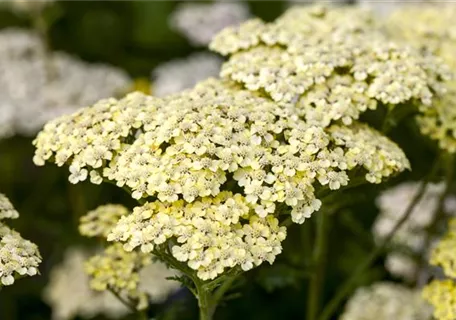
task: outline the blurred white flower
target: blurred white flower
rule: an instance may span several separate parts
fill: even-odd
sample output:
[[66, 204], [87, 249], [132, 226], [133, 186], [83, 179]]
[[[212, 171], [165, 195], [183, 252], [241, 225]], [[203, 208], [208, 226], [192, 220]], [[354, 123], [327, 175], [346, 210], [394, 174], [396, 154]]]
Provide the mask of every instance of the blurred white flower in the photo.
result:
[[210, 42], [213, 36], [226, 27], [238, 24], [249, 18], [249, 10], [247, 4], [240, 2], [227, 2], [205, 3], [196, 3], [191, 2], [178, 5], [176, 9], [171, 16], [170, 20], [170, 24], [172, 28], [181, 33], [194, 45], [205, 46]]
[[[76, 316], [89, 317], [102, 314], [106, 317], [113, 319], [121, 318], [130, 312], [113, 294], [108, 291], [95, 291], [90, 288], [89, 283], [90, 279], [84, 270], [84, 265], [92, 255], [90, 251], [80, 248], [70, 248], [65, 253], [64, 260], [51, 271], [50, 278], [48, 285], [43, 293], [45, 300], [53, 307], [53, 320], [62, 320], [71, 319]], [[165, 278], [175, 276], [176, 272], [167, 268], [162, 262], [152, 262], [141, 270], [139, 274], [140, 280], [139, 288], [149, 296], [150, 301], [157, 303], [161, 303], [171, 294], [180, 288], [180, 283], [173, 280], [168, 280]]]
[[420, 291], [411, 289], [399, 284], [384, 282], [380, 282], [367, 287], [359, 288], [350, 299], [347, 304], [344, 312], [339, 320], [431, 320], [432, 310], [420, 296]]
[[400, 252], [392, 252], [387, 255], [385, 262], [385, 268], [392, 274], [403, 278], [408, 281], [412, 281], [417, 274], [418, 269], [418, 265], [415, 259], [408, 255]]
[[186, 58], [172, 60], [163, 64], [158, 66], [152, 73], [152, 91], [154, 96], [160, 97], [179, 92], [185, 89], [191, 88], [199, 82], [210, 77], [217, 77], [220, 70], [222, 62], [221, 58], [213, 54], [205, 52], [202, 52], [193, 54]]
[[169, 280], [166, 278], [172, 277], [178, 275], [176, 271], [167, 267], [164, 263], [158, 262], [153, 262], [145, 267], [139, 272], [140, 280], [139, 286], [139, 290], [145, 292], [154, 303], [159, 303], [164, 302], [169, 295], [177, 291], [181, 287], [181, 283], [177, 281], [173, 280]]
[[7, 29], [0, 32], [0, 116], [0, 137], [15, 134], [31, 135], [36, 133], [46, 122], [65, 113], [69, 113], [103, 98], [110, 97], [130, 84], [130, 79], [121, 69], [101, 64], [89, 64], [64, 53], [53, 53], [46, 55], [43, 45], [37, 35], [28, 31], [16, 29]]
[[[416, 274], [416, 270], [417, 266], [411, 255], [420, 256], [426, 256], [428, 248], [424, 248], [427, 236], [427, 229], [433, 221], [435, 216], [439, 200], [443, 192], [445, 187], [444, 183], [429, 184], [426, 191], [420, 201], [419, 201], [408, 219], [396, 233], [393, 239], [393, 246], [400, 252], [393, 252], [387, 256], [385, 268], [392, 274], [411, 281]], [[403, 216], [418, 191], [420, 184], [419, 182], [406, 182], [385, 191], [377, 198], [377, 202], [380, 212], [373, 226], [372, 230], [376, 241], [379, 242], [388, 235], [396, 224]], [[452, 196], [445, 198], [444, 211], [449, 214], [454, 212], [456, 199]]]
[[[358, 3], [360, 7], [362, 7], [367, 8], [371, 10], [376, 14], [381, 17], [385, 17], [389, 15], [395, 10], [399, 8], [404, 5], [404, 1], [398, 0], [381, 0], [383, 1], [375, 0], [358, 0]], [[420, 1], [414, 1], [414, 3], [418, 2]]]
[[345, 5], [350, 3], [350, 1], [348, 0], [334, 0], [330, 1], [326, 0], [289, 0], [287, 1], [290, 6], [297, 5], [311, 5], [316, 4], [329, 5], [327, 4], [334, 5]]
[[48, 5], [54, 2], [56, 0], [0, 0], [0, 4], [9, 6], [12, 9], [19, 12], [30, 13], [38, 12], [43, 9]]
[[71, 248], [66, 251], [64, 260], [51, 271], [50, 279], [44, 293], [44, 299], [52, 306], [52, 318], [55, 320], [62, 320], [71, 319], [76, 316], [92, 317], [98, 314], [103, 314], [109, 318], [118, 319], [130, 312], [114, 295], [109, 292], [96, 292], [90, 289], [89, 284], [89, 278], [84, 271], [84, 263], [90, 256], [89, 252], [79, 248]]

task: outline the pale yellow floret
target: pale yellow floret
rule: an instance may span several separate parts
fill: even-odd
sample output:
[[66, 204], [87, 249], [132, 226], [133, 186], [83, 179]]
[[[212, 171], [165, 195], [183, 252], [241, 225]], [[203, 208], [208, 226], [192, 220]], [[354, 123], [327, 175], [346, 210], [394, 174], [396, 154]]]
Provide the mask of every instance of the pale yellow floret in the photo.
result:
[[7, 197], [0, 193], [0, 287], [14, 284], [16, 278], [28, 275], [29, 276], [35, 276], [38, 272], [38, 267], [42, 260], [40, 254], [36, 245], [28, 240], [23, 239], [19, 233], [13, 230], [1, 221], [3, 219], [14, 219], [19, 217], [19, 215]]
[[140, 280], [139, 273], [144, 267], [152, 263], [151, 256], [143, 253], [131, 252], [127, 252], [123, 249], [121, 244], [115, 244], [105, 249], [103, 253], [94, 256], [87, 261], [85, 265], [85, 270], [90, 279], [90, 286], [93, 290], [100, 291], [110, 290], [127, 299], [135, 302], [137, 309], [143, 309], [148, 306], [147, 294], [139, 290], [139, 284]]
[[41, 262], [41, 258], [37, 246], [31, 242], [22, 238], [20, 234], [0, 222], [0, 287], [3, 285], [7, 286], [13, 284], [16, 277], [29, 276], [35, 276], [38, 272], [38, 266]]
[[431, 253], [430, 262], [431, 264], [442, 267], [442, 268], [446, 276], [453, 278], [456, 278], [456, 219], [452, 219], [450, 222], [449, 229], [447, 233], [438, 243], [433, 249]]
[[455, 253], [456, 247], [456, 219], [450, 219], [449, 226], [447, 234], [441, 239], [433, 249], [431, 253], [430, 264], [442, 267], [444, 274], [449, 278], [442, 280], [434, 280], [426, 286], [424, 287], [422, 292], [423, 296], [434, 308], [434, 317], [439, 320], [448, 320], [456, 318], [456, 284], [454, 280], [456, 273], [456, 257]]
[[175, 238], [177, 242], [171, 245], [171, 253], [179, 261], [187, 263], [189, 267], [195, 270], [198, 277], [204, 280], [213, 279], [228, 269], [238, 266], [246, 271], [266, 261], [272, 263], [282, 250], [281, 242], [286, 238], [286, 227], [280, 227], [278, 219], [271, 215], [261, 218], [256, 215], [251, 204], [241, 195], [228, 192], [221, 192], [215, 197], [208, 197], [192, 203], [186, 203], [182, 200], [167, 204], [159, 201], [147, 203], [143, 206], [135, 208], [132, 214], [122, 218], [108, 237], [109, 241], [123, 241], [125, 250], [132, 250], [138, 247], [144, 252], [152, 252], [162, 244]]
[[9, 200], [5, 195], [0, 193], [0, 220], [7, 219], [15, 219], [19, 217], [19, 215]]
[[[260, 218], [273, 213], [277, 203], [284, 203], [292, 209], [292, 217], [295, 222], [301, 223], [321, 206], [315, 195], [315, 185], [319, 184], [335, 190], [349, 183], [349, 170], [358, 167], [366, 169], [366, 180], [377, 184], [383, 178], [408, 168], [409, 164], [400, 148], [369, 127], [353, 123], [349, 126], [333, 125], [326, 129], [308, 123], [299, 117], [298, 109], [292, 106], [278, 107], [276, 103], [235, 86], [228, 82], [210, 79], [183, 93], [161, 99], [154, 98], [135, 93], [119, 101], [114, 100], [104, 101], [73, 115], [58, 119], [48, 124], [34, 142], [37, 148], [35, 162], [41, 165], [43, 160], [54, 160], [60, 152], [70, 152], [66, 162], [70, 165], [70, 181], [77, 182], [87, 179], [89, 170], [99, 172], [104, 178], [130, 190], [133, 198], [155, 197], [162, 202], [173, 202], [182, 199], [190, 203], [202, 197], [214, 197], [234, 183], [238, 185]], [[111, 135], [116, 142], [108, 146], [100, 143]], [[87, 157], [87, 150], [102, 150], [94, 153]], [[109, 111], [102, 112], [106, 107], [109, 103]], [[111, 127], [113, 131], [99, 129]], [[72, 144], [85, 147], [72, 148]], [[232, 174], [234, 181], [227, 181]], [[116, 117], [120, 113], [128, 116]]]
[[82, 235], [89, 237], [102, 237], [106, 238], [121, 217], [129, 213], [128, 209], [121, 205], [110, 204], [100, 206], [95, 209], [90, 211], [85, 215], [80, 218], [79, 231]]
[[[353, 121], [325, 126], [305, 119], [306, 112], [292, 105], [280, 105], [268, 98], [240, 87], [229, 81], [209, 79], [190, 90], [161, 99], [134, 93], [121, 100], [110, 99], [101, 101], [72, 115], [59, 118], [49, 123], [34, 141], [36, 148], [35, 163], [42, 166], [46, 160], [69, 166], [71, 182], [76, 183], [90, 178], [93, 183], [109, 180], [131, 192], [133, 198], [147, 200], [146, 204], [133, 210], [132, 214], [123, 216], [108, 236], [109, 241], [121, 242], [127, 252], [139, 247], [144, 253], [170, 251], [176, 260], [186, 264], [203, 280], [213, 279], [232, 268], [248, 270], [265, 262], [272, 263], [282, 249], [281, 243], [286, 237], [286, 228], [279, 226], [278, 214], [289, 212], [294, 223], [302, 223], [321, 207], [321, 202], [316, 195], [317, 189], [337, 190], [349, 184], [351, 169], [359, 169], [370, 183], [378, 183], [385, 178], [409, 168], [409, 163], [401, 149], [377, 131]], [[105, 224], [104, 218], [98, 213], [85, 218], [90, 225], [84, 232], [88, 234], [103, 234], [116, 218], [106, 215], [107, 224], [101, 228], [98, 224]], [[106, 285], [95, 282], [100, 288]]]
[[[421, 5], [416, 7], [406, 6], [402, 9], [396, 11], [387, 22], [385, 26], [391, 35], [402, 41], [407, 41], [426, 53], [436, 55], [442, 59], [454, 69], [456, 66], [456, 30], [454, 21], [456, 20], [456, 6], [453, 4], [440, 4], [438, 5]], [[424, 108], [422, 113], [417, 116], [417, 121], [421, 133], [438, 142], [440, 148], [452, 153], [456, 153], [456, 115], [455, 111], [456, 101], [456, 81], [449, 84], [446, 92], [443, 96], [439, 95], [438, 99], [433, 100], [432, 108]]]
[[375, 109], [379, 103], [391, 107], [409, 102], [419, 104], [423, 110], [430, 108], [432, 98], [444, 93], [444, 80], [450, 79], [450, 73], [447, 67], [435, 57], [426, 55], [416, 50], [390, 42], [389, 38], [379, 32], [371, 14], [359, 8], [335, 8], [316, 6], [292, 8], [272, 23], [263, 23], [258, 20], [249, 21], [237, 27], [228, 28], [215, 37], [211, 45], [212, 50], [230, 57], [221, 70], [222, 78], [229, 79], [239, 83], [249, 90], [264, 92], [274, 101], [282, 105], [296, 102], [304, 119], [313, 124], [328, 126], [334, 121], [340, 120], [348, 125], [368, 109]]
[[424, 288], [422, 294], [424, 299], [430, 303], [434, 308], [433, 314], [435, 319], [442, 320], [452, 320], [456, 318], [456, 283], [452, 280], [449, 279], [445, 280], [434, 280]]

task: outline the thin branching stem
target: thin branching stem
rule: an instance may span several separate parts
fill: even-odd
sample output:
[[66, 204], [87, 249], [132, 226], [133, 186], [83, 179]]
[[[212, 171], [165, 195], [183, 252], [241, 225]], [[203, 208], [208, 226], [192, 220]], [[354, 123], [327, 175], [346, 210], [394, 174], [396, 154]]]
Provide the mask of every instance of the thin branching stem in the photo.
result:
[[360, 263], [358, 267], [346, 281], [342, 285], [326, 306], [318, 319], [321, 320], [329, 320], [344, 300], [352, 291], [357, 282], [361, 277], [361, 276], [382, 253], [383, 251], [389, 244], [398, 230], [399, 230], [412, 214], [415, 208], [425, 193], [429, 183], [436, 173], [440, 165], [440, 157], [438, 157], [430, 172], [420, 186], [414, 197], [407, 208], [402, 217], [395, 225], [388, 235], [383, 240], [371, 253], [364, 261]]
[[313, 261], [314, 272], [310, 278], [308, 294], [307, 315], [307, 320], [315, 320], [318, 314], [320, 306], [320, 299], [323, 283], [323, 279], [325, 266], [325, 255], [327, 243], [327, 227], [330, 216], [324, 211], [317, 213], [316, 222], [317, 226], [316, 231], [316, 238], [312, 261]]
[[[424, 249], [429, 248], [429, 246], [433, 236], [438, 228], [440, 222], [445, 220], [445, 210], [444, 212], [445, 201], [451, 189], [453, 179], [454, 179], [454, 154], [444, 154], [444, 166], [443, 168], [445, 172], [445, 188], [438, 200], [438, 203], [434, 213], [433, 221], [427, 229], [426, 238], [425, 238], [423, 247]], [[417, 287], [422, 287], [426, 283], [427, 279], [426, 273], [427, 265], [427, 261], [421, 258], [417, 274], [416, 283]]]
[[108, 288], [108, 291], [112, 293], [116, 298], [130, 310], [134, 313], [135, 313], [138, 311], [136, 307], [129, 301], [125, 299], [117, 292], [111, 288]]

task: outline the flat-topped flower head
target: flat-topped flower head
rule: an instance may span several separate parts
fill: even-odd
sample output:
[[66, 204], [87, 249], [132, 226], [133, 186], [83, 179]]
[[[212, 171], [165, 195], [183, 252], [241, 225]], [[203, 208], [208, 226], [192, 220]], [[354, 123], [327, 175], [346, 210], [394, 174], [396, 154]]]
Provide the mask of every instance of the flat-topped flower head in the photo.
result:
[[5, 195], [0, 193], [0, 220], [7, 219], [15, 219], [19, 217], [19, 214], [13, 206], [10, 201]]
[[379, 103], [391, 107], [410, 102], [416, 103], [423, 110], [430, 107], [433, 96], [444, 91], [444, 79], [451, 78], [448, 68], [433, 56], [422, 55], [419, 51], [393, 43], [378, 31], [372, 17], [368, 12], [358, 8], [333, 8], [317, 6], [309, 7], [294, 7], [272, 23], [264, 23], [257, 19], [249, 21], [238, 27], [227, 28], [214, 38], [210, 46], [212, 50], [230, 57], [221, 70], [221, 77], [238, 82], [250, 90], [261, 92], [280, 104], [296, 103], [307, 122], [328, 127], [332, 121], [342, 120], [344, 124], [349, 124], [367, 109], [375, 109]]
[[[164, 284], [166, 277], [176, 276], [176, 272], [167, 269], [162, 263], [152, 261], [151, 255], [140, 252], [128, 252], [123, 249], [121, 244], [117, 243], [108, 247], [101, 253], [90, 258], [85, 264], [85, 271], [88, 275], [90, 279], [90, 286], [93, 290], [100, 291], [110, 290], [127, 300], [135, 303], [135, 307], [139, 310], [147, 308], [150, 299], [155, 302], [162, 301], [171, 292], [176, 290], [180, 285], [176, 282], [169, 284]], [[150, 277], [148, 280], [142, 278], [146, 275]]]
[[198, 201], [187, 203], [181, 200], [172, 203], [150, 202], [140, 207], [135, 208], [132, 214], [122, 218], [109, 236], [108, 241], [123, 241], [125, 250], [132, 250], [138, 247], [144, 252], [152, 252], [163, 244], [171, 247], [171, 253], [177, 261], [186, 262], [189, 267], [196, 271], [198, 277], [204, 280], [213, 279], [228, 269], [238, 267], [246, 271], [267, 261], [272, 264], [276, 257], [282, 250], [281, 242], [286, 238], [286, 227], [280, 227], [278, 219], [271, 215], [261, 218], [255, 214], [254, 207], [246, 198], [239, 194], [233, 194], [229, 192], [222, 192], [214, 197], [205, 197]]
[[453, 53], [456, 49], [456, 28], [454, 24], [454, 20], [456, 16], [456, 6], [451, 3], [441, 3], [439, 4], [422, 4], [415, 6], [404, 6], [394, 11], [385, 23], [385, 27], [392, 35], [401, 40], [406, 41], [427, 52], [436, 54], [443, 58], [446, 62], [452, 66], [456, 66], [456, 58]]
[[5, 286], [12, 285], [17, 278], [28, 275], [29, 276], [35, 276], [38, 272], [38, 266], [41, 262], [41, 257], [36, 245], [29, 241], [22, 238], [20, 234], [7, 226], [1, 219], [11, 219], [18, 218], [19, 215], [9, 200], [5, 195], [0, 194], [0, 287]]
[[3, 284], [5, 286], [12, 285], [15, 281], [16, 278], [26, 276], [35, 276], [38, 272], [38, 267], [41, 262], [41, 257], [36, 245], [29, 241], [22, 238], [20, 234], [0, 222], [0, 288]]
[[430, 264], [441, 267], [443, 270], [444, 275], [449, 278], [441, 280], [434, 280], [427, 285], [423, 290], [423, 296], [434, 308], [434, 317], [439, 320], [448, 320], [456, 318], [456, 284], [455, 280], [456, 276], [456, 219], [452, 218], [449, 223], [446, 235], [439, 240], [432, 250], [429, 260]]
[[89, 285], [89, 278], [84, 269], [84, 263], [91, 255], [91, 251], [77, 247], [70, 247], [64, 252], [63, 260], [52, 268], [49, 275], [49, 280], [43, 291], [43, 299], [49, 304], [52, 309], [52, 320], [69, 320], [79, 316], [83, 318], [91, 318], [97, 315], [103, 315], [109, 319], [121, 319], [131, 311], [109, 291], [100, 292], [92, 290]]
[[456, 283], [450, 279], [444, 280], [434, 280], [423, 289], [423, 298], [431, 304], [434, 308], [433, 314], [435, 319], [440, 320], [451, 320], [456, 318]]
[[[454, 22], [456, 18], [456, 6], [453, 4], [440, 4], [434, 5], [406, 6], [402, 9], [396, 11], [387, 22], [385, 26], [392, 36], [412, 44], [419, 49], [428, 54], [435, 54], [441, 58], [454, 69], [456, 66], [456, 30]], [[417, 115], [417, 122], [421, 133], [437, 141], [440, 148], [452, 153], [456, 153], [456, 115], [455, 111], [456, 101], [456, 82], [453, 81], [448, 84], [448, 91], [443, 95], [434, 100], [432, 108], [425, 108], [422, 114]]]
[[37, 148], [34, 160], [40, 166], [48, 159], [59, 165], [68, 164], [70, 169], [70, 180], [73, 184], [90, 178], [93, 183], [101, 183], [103, 179], [113, 181], [120, 187], [126, 187], [136, 199], [147, 198], [169, 203], [182, 199], [189, 203], [204, 197], [214, 197], [223, 191], [232, 191], [237, 188], [261, 218], [275, 212], [276, 204], [282, 203], [291, 208], [293, 221], [301, 223], [321, 206], [315, 195], [315, 188], [325, 186], [334, 191], [348, 184], [350, 169], [361, 168], [369, 182], [378, 183], [384, 178], [407, 169], [409, 164], [402, 150], [395, 144], [371, 128], [355, 123], [350, 127], [335, 125], [326, 129], [309, 124], [300, 117], [294, 106], [279, 106], [272, 101], [223, 81], [210, 79], [183, 93], [161, 99], [134, 93], [121, 100], [110, 99], [101, 101], [72, 115], [59, 118], [47, 124], [34, 142]]
[[[87, 262], [93, 255], [93, 250], [76, 247], [70, 247], [65, 253], [63, 261], [54, 267], [50, 273], [50, 280], [43, 293], [43, 297], [52, 308], [52, 320], [70, 320], [77, 316], [85, 318], [91, 318], [97, 315], [103, 315], [111, 320], [123, 318], [132, 311], [120, 301], [109, 291], [100, 289], [107, 283], [125, 282], [141, 291], [143, 298], [145, 293], [147, 298], [142, 300], [143, 304], [147, 302], [162, 303], [168, 296], [179, 288], [179, 283], [175, 281], [169, 281], [165, 278], [176, 275], [175, 271], [170, 270], [162, 263], [155, 261], [147, 264], [141, 269], [131, 272], [128, 263], [133, 263], [134, 266], [142, 265], [141, 260], [145, 257], [129, 253], [124, 253], [118, 246], [100, 253], [89, 261], [90, 277], [85, 271]], [[110, 288], [110, 290], [121, 290], [115, 294], [120, 294], [125, 300], [137, 298], [126, 294], [137, 291], [126, 290], [118, 286]], [[111, 277], [113, 272], [111, 267], [118, 271], [110, 281], [101, 277], [106, 276]], [[138, 263], [133, 257], [140, 257], [140, 262]], [[96, 285], [97, 290], [92, 290], [91, 285]], [[136, 281], [139, 272], [139, 288]], [[119, 260], [115, 261], [111, 259], [118, 258]]]
[[100, 206], [95, 209], [90, 211], [85, 215], [80, 218], [79, 231], [81, 235], [89, 237], [101, 237], [106, 238], [121, 217], [130, 213], [128, 209], [121, 205], [110, 204]]
[[450, 219], [448, 230], [446, 234], [443, 238], [439, 240], [438, 244], [433, 248], [431, 253], [430, 262], [433, 265], [442, 267], [443, 270], [446, 276], [453, 278], [456, 278], [456, 219]]
[[411, 289], [399, 284], [387, 282], [379, 282], [367, 287], [359, 288], [349, 300], [342, 315], [339, 320], [383, 320], [389, 319], [400, 320], [432, 320], [432, 312], [428, 305], [423, 301], [418, 290]]

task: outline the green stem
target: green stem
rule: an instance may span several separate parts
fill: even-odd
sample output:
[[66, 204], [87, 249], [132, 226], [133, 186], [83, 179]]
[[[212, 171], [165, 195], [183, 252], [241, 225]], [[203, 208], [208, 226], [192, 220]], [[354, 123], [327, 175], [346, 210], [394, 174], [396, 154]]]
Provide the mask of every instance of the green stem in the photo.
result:
[[140, 312], [138, 316], [139, 319], [142, 320], [148, 320], [148, 315], [146, 310], [144, 310]]
[[237, 277], [238, 276], [234, 275], [227, 278], [219, 287], [215, 292], [214, 297], [214, 302], [216, 305], [221, 301], [225, 294], [230, 288]]
[[331, 300], [329, 302], [324, 309], [321, 315], [318, 319], [321, 320], [329, 320], [343, 301], [352, 291], [357, 282], [361, 277], [362, 275], [381, 254], [388, 245], [396, 233], [408, 219], [423, 196], [430, 181], [437, 171], [440, 163], [439, 158], [435, 162], [434, 166], [424, 181], [422, 182], [420, 187], [402, 217], [380, 244], [358, 267], [352, 274], [342, 285]]
[[[423, 249], [426, 250], [430, 247], [430, 243], [433, 235], [434, 235], [438, 228], [440, 222], [445, 221], [445, 213], [444, 209], [445, 201], [450, 191], [453, 179], [454, 179], [454, 154], [445, 154], [444, 160], [445, 180], [445, 188], [438, 200], [438, 204], [435, 210], [433, 220], [430, 226], [427, 228], [426, 237], [424, 241]], [[421, 259], [416, 277], [416, 283], [418, 287], [422, 287], [427, 281], [426, 276], [427, 263], [426, 259]]]
[[215, 313], [216, 305], [212, 299], [212, 292], [206, 288], [204, 284], [199, 281], [198, 280], [195, 284], [196, 288], [198, 304], [200, 313], [199, 319], [202, 320], [212, 320], [214, 313]]
[[389, 131], [396, 127], [401, 121], [417, 112], [413, 105], [409, 104], [405, 104], [405, 105], [393, 107], [388, 107], [386, 115], [382, 125], [381, 132], [385, 134], [389, 133]]
[[319, 312], [321, 291], [323, 284], [323, 280], [326, 248], [327, 244], [327, 233], [328, 217], [326, 212], [323, 211], [317, 214], [316, 221], [317, 225], [315, 247], [313, 254], [313, 266], [314, 272], [310, 279], [308, 294], [307, 315], [307, 320], [315, 320]]
[[108, 288], [108, 291], [112, 293], [118, 300], [132, 312], [135, 313], [137, 312], [137, 308], [131, 303], [122, 297], [119, 293], [114, 290], [110, 288]]
[[226, 272], [226, 273], [211, 281], [202, 281], [196, 276], [195, 271], [190, 268], [184, 263], [177, 261], [172, 255], [169, 247], [164, 247], [154, 251], [154, 254], [173, 268], [183, 273], [193, 282], [194, 288], [187, 285], [198, 301], [198, 304], [200, 312], [200, 320], [212, 320], [216, 309], [219, 303], [223, 298], [224, 295], [229, 289], [239, 274], [239, 270], [234, 268]]

